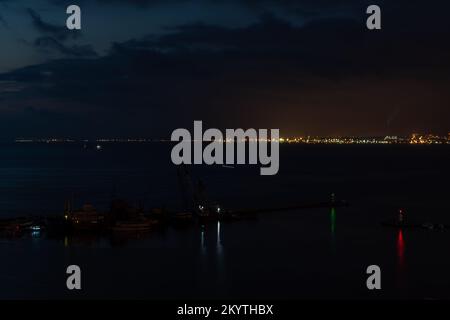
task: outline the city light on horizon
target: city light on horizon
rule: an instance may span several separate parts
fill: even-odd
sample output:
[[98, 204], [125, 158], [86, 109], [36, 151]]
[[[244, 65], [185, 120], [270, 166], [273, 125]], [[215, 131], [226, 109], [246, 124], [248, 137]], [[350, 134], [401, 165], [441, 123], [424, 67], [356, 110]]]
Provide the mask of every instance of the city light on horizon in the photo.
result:
[[[335, 144], [339, 145], [348, 144], [399, 144], [422, 145], [435, 145], [450, 144], [450, 132], [448, 136], [441, 136], [433, 134], [422, 134], [414, 133], [408, 136], [380, 136], [376, 137], [354, 136], [347, 137], [335, 136], [302, 136], [280, 137], [277, 142], [281, 144]], [[170, 142], [170, 139], [160, 138], [108, 138], [86, 139], [62, 138], [17, 138], [14, 143], [45, 143], [49, 144], [54, 143], [139, 143], [164, 142]], [[273, 142], [270, 138], [266, 139], [253, 139], [237, 140], [236, 143], [251, 142]], [[228, 143], [236, 142], [229, 139], [222, 139], [217, 142]], [[196, 140], [192, 140], [194, 143]]]

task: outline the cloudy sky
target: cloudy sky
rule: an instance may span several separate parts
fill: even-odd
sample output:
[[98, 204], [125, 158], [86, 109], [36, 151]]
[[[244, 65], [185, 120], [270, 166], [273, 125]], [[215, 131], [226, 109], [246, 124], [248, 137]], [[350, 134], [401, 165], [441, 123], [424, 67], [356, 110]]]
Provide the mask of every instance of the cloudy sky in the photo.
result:
[[[318, 135], [370, 135], [407, 134], [415, 131], [445, 133], [450, 132], [450, 20], [447, 16], [450, 5], [437, 1], [288, 0], [93, 0], [89, 1], [41, 0], [0, 0], [0, 38], [2, 42], [0, 53], [0, 141], [21, 137], [156, 137], [167, 136], [178, 127], [192, 127], [193, 120], [203, 120], [207, 127], [230, 128], [280, 128], [283, 135], [303, 134]], [[370, 31], [365, 28], [366, 7], [374, 2], [382, 8], [382, 31]], [[70, 31], [65, 28], [66, 6], [77, 3], [82, 9], [82, 31]]]

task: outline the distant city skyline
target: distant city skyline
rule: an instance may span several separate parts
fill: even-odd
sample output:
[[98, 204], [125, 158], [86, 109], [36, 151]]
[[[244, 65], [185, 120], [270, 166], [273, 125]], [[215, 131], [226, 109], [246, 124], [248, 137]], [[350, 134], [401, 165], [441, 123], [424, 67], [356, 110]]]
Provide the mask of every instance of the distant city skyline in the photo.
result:
[[[282, 136], [276, 140], [280, 143], [295, 144], [450, 144], [450, 131], [446, 136], [433, 134], [423, 134], [413, 133], [407, 136], [322, 136]], [[137, 143], [160, 142], [171, 142], [170, 138], [142, 138], [92, 138], [88, 139], [62, 138], [16, 138], [15, 143], [93, 143]], [[226, 140], [220, 140], [224, 143], [233, 142]], [[245, 141], [236, 141], [240, 143]], [[269, 139], [264, 141], [271, 141]]]

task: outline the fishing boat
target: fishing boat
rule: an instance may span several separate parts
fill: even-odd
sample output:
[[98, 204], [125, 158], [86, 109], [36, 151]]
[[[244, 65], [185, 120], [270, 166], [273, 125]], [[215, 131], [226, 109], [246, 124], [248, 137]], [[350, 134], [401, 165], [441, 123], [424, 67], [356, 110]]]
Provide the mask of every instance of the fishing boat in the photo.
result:
[[98, 212], [92, 205], [86, 204], [79, 210], [71, 212], [67, 212], [64, 217], [70, 224], [74, 231], [98, 231], [104, 228], [106, 223], [105, 222], [105, 214]]
[[0, 233], [3, 235], [15, 236], [19, 236], [23, 234], [25, 232], [31, 230], [35, 226], [34, 222], [32, 218], [22, 217], [18, 217], [20, 218], [16, 218], [4, 219], [0, 220]]

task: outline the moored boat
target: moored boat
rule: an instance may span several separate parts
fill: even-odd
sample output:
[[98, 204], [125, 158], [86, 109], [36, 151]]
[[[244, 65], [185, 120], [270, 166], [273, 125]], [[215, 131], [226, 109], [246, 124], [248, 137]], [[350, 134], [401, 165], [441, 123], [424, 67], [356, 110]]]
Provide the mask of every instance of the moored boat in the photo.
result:
[[70, 224], [74, 231], [97, 231], [101, 230], [105, 227], [106, 223], [105, 214], [99, 212], [91, 205], [85, 205], [79, 210], [71, 212], [67, 212], [64, 217]]

